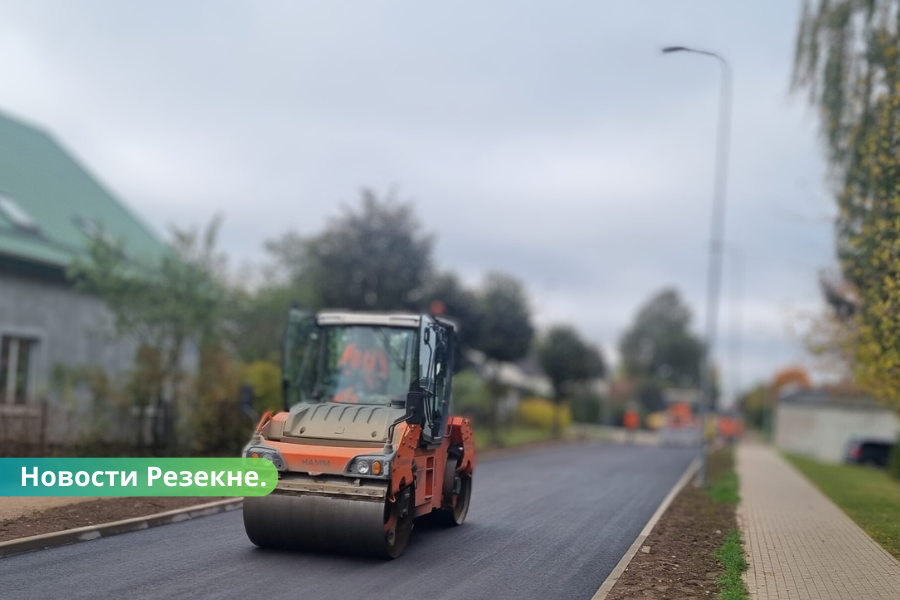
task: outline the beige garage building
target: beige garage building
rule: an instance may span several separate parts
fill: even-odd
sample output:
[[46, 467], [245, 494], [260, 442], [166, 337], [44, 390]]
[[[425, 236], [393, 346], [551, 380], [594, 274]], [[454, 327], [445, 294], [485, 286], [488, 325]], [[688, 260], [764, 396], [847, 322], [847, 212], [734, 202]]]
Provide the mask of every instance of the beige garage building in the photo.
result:
[[897, 440], [900, 435], [900, 421], [895, 411], [880, 404], [869, 398], [852, 397], [833, 395], [825, 390], [800, 390], [782, 397], [778, 402], [775, 414], [775, 445], [784, 451], [803, 455], [826, 462], [838, 463], [843, 461], [850, 441], [855, 438], [886, 440]]

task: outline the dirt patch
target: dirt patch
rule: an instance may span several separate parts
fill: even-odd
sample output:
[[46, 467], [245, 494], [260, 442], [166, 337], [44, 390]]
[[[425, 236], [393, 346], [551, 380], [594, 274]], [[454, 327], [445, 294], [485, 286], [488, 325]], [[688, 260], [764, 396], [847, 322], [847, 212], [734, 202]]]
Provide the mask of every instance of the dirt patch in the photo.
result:
[[10, 520], [36, 512], [46, 510], [51, 508], [83, 502], [97, 500], [99, 497], [0, 497], [0, 522]]
[[146, 516], [177, 509], [211, 502], [222, 499], [218, 497], [131, 497], [127, 498], [110, 498], [80, 502], [38, 511], [14, 518], [0, 521], [0, 542], [15, 539], [87, 526], [108, 523], [130, 518]]
[[[717, 588], [716, 580], [725, 570], [715, 557], [716, 551], [721, 547], [729, 530], [737, 528], [734, 505], [715, 502], [708, 494], [689, 483], [671, 504], [611, 591], [608, 600], [642, 599], [665, 600], [687, 600], [716, 598]], [[710, 482], [733, 468], [732, 453], [722, 450], [711, 454], [708, 463], [708, 473]]]

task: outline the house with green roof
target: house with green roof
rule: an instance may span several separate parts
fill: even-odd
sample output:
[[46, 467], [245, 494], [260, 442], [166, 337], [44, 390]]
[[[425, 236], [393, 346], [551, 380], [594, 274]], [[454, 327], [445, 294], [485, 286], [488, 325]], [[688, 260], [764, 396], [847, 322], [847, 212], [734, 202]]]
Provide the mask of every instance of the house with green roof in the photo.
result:
[[[113, 375], [129, 369], [134, 353], [133, 342], [113, 337], [110, 316], [99, 298], [76, 291], [64, 273], [74, 258], [86, 254], [89, 241], [100, 233], [123, 243], [122, 250], [135, 260], [159, 258], [167, 247], [142, 221], [117, 199], [47, 132], [0, 113], [0, 440], [29, 435], [39, 418], [41, 404], [59, 405], [59, 398], [54, 398], [51, 374], [59, 367], [100, 366]], [[60, 425], [66, 419], [54, 419], [57, 441], [64, 443], [77, 432], [78, 409], [69, 413], [70, 426]]]

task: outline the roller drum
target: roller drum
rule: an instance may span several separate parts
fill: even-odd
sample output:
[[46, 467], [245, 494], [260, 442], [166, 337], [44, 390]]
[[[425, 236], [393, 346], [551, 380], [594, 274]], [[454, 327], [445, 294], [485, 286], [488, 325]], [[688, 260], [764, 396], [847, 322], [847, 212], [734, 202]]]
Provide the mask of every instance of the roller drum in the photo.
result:
[[261, 547], [335, 552], [381, 556], [388, 556], [390, 552], [385, 525], [386, 521], [386, 508], [384, 500], [350, 499], [320, 495], [301, 495], [271, 494], [266, 496], [244, 498], [243, 516], [246, 533], [254, 544]]

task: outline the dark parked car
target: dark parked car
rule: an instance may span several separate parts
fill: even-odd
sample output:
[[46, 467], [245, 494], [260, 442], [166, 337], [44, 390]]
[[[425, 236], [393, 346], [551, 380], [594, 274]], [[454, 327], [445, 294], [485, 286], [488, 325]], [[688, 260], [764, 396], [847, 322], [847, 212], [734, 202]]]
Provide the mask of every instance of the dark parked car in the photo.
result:
[[845, 462], [859, 464], [864, 464], [882, 467], [886, 467], [895, 442], [884, 440], [865, 439], [854, 439], [849, 444]]

